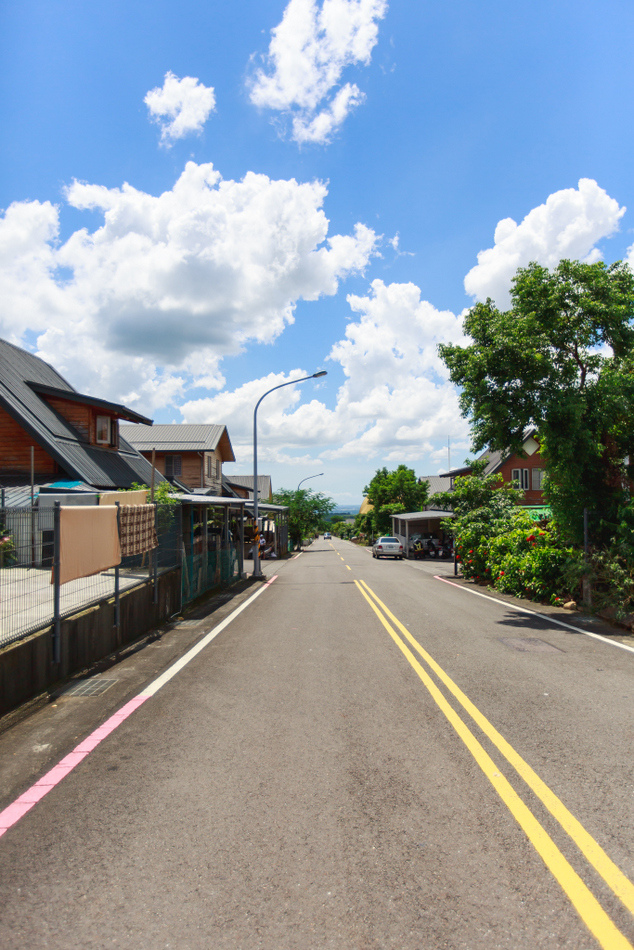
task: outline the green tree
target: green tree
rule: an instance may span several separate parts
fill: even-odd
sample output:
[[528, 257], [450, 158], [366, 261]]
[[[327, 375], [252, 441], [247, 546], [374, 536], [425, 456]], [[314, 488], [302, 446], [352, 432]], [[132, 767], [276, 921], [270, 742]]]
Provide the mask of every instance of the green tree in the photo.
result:
[[303, 539], [310, 537], [316, 533], [328, 529], [328, 517], [336, 505], [332, 499], [320, 493], [302, 489], [296, 490], [282, 489], [273, 495], [273, 500], [275, 504], [287, 506], [289, 510], [289, 535], [294, 546], [300, 545]]
[[401, 463], [396, 470], [388, 471], [385, 467], [377, 470], [372, 480], [364, 489], [364, 493], [373, 506], [373, 510], [370, 514], [373, 533], [379, 535], [391, 533], [391, 515], [408, 511], [421, 511], [428, 500], [429, 490], [428, 482], [417, 479], [413, 470]]
[[511, 310], [501, 312], [490, 299], [473, 307], [465, 317], [464, 330], [473, 342], [466, 346], [448, 344], [439, 346], [440, 355], [450, 371], [451, 380], [461, 388], [461, 409], [471, 419], [474, 448], [521, 451], [524, 430], [532, 424], [538, 428], [547, 474], [545, 495], [559, 524], [577, 544], [582, 540], [584, 507], [597, 513], [591, 524], [594, 542], [608, 543], [615, 535], [630, 500], [626, 488], [634, 475], [634, 350], [634, 276], [627, 265], [563, 261], [552, 271], [535, 263], [518, 270], [513, 282]]

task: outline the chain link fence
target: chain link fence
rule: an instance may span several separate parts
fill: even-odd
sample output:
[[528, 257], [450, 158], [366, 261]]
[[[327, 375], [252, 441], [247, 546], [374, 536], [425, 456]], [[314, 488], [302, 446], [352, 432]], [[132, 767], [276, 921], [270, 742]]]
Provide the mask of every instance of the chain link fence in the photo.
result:
[[[53, 581], [53, 566], [56, 540], [54, 507], [36, 508], [0, 508], [0, 647], [55, 622], [55, 585]], [[158, 548], [148, 553], [123, 558], [119, 566], [91, 576], [70, 581], [59, 586], [59, 604], [57, 618], [61, 619], [137, 585], [151, 583], [158, 573], [179, 566], [181, 557], [180, 506], [157, 505], [156, 521]]]

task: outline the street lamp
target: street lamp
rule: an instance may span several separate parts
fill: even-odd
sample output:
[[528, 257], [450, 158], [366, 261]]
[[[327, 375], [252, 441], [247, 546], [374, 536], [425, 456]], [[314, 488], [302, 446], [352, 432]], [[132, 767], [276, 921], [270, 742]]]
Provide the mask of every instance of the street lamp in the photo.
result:
[[253, 502], [254, 518], [256, 537], [256, 543], [253, 550], [254, 570], [252, 575], [254, 579], [261, 580], [266, 577], [260, 570], [259, 547], [258, 512], [257, 463], [257, 411], [262, 400], [271, 393], [278, 389], [314, 378], [318, 378], [327, 375], [327, 371], [320, 371], [309, 376], [285, 382], [274, 387], [263, 394], [257, 402], [254, 410], [253, 425]]
[[297, 490], [298, 492], [301, 485], [305, 481], [313, 478], [322, 476], [325, 473], [318, 473], [318, 474], [311, 476], [307, 476], [306, 478], [302, 479], [298, 485]]

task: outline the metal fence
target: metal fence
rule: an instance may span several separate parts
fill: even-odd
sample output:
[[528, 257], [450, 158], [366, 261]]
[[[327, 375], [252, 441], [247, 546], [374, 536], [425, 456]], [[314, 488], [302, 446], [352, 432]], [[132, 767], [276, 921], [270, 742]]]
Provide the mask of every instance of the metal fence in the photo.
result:
[[8, 644], [97, 602], [113, 597], [131, 587], [152, 582], [160, 572], [171, 569], [180, 564], [181, 551], [180, 506], [158, 505], [156, 511], [156, 523], [159, 546], [154, 551], [141, 555], [123, 558], [120, 565], [98, 574], [57, 585], [53, 582], [53, 564], [56, 546], [55, 508], [0, 508], [0, 647]]
[[185, 551], [183, 558], [182, 593], [183, 602], [188, 603], [210, 590], [230, 585], [239, 576], [239, 566], [237, 552], [233, 542], [226, 542], [196, 553], [192, 551]]

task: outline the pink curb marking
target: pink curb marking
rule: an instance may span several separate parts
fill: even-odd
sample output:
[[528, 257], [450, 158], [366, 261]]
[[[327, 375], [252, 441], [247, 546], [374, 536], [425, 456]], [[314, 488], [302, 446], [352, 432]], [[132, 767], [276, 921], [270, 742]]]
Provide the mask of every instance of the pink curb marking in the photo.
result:
[[0, 837], [14, 825], [91, 752], [135, 711], [141, 706], [178, 672], [229, 624], [259, 596], [262, 591], [276, 580], [279, 575], [274, 575], [260, 589], [208, 634], [193, 648], [154, 681], [146, 686], [143, 691], [127, 703], [81, 742], [46, 774], [0, 813]]
[[0, 813], [0, 837], [18, 821], [71, 771], [104, 739], [149, 698], [142, 693], [129, 702], [85, 739], [37, 782]]

